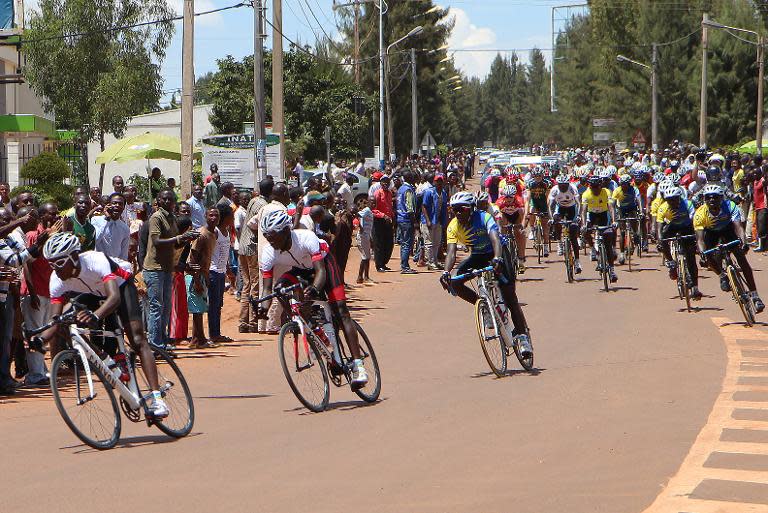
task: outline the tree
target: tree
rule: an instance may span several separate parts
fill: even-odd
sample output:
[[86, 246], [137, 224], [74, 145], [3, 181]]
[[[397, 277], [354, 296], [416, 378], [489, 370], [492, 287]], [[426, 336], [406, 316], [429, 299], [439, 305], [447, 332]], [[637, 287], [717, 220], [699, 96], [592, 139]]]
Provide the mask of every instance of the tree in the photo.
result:
[[[40, 0], [39, 10], [31, 13], [23, 50], [27, 61], [23, 72], [32, 89], [42, 98], [45, 112], [55, 113], [58, 125], [78, 130], [83, 141], [99, 140], [103, 151], [105, 134], [123, 135], [130, 117], [156, 107], [161, 96], [163, 81], [159, 70], [174, 31], [171, 21], [130, 28], [117, 28], [170, 17], [175, 15], [165, 0]], [[103, 186], [103, 164], [99, 182]]]
[[12, 197], [23, 191], [30, 191], [35, 194], [39, 203], [48, 202], [53, 202], [63, 209], [69, 208], [72, 204], [72, 197], [73, 187], [64, 182], [71, 177], [71, 171], [65, 160], [53, 152], [42, 152], [25, 163], [20, 172], [20, 177], [29, 185], [23, 185], [11, 191]]

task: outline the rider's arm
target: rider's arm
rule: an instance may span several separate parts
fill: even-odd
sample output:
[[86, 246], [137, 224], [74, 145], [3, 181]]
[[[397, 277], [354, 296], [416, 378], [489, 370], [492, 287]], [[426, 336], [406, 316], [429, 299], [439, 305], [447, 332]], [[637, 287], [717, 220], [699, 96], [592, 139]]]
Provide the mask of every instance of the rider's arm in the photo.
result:
[[456, 253], [457, 245], [454, 243], [448, 243], [447, 245], [445, 261], [445, 272], [448, 273], [452, 270], [455, 264], [456, 258]]
[[493, 247], [494, 253], [494, 258], [502, 258], [502, 246], [501, 241], [498, 230], [492, 230], [488, 232]]
[[707, 250], [706, 245], [704, 239], [704, 230], [697, 230], [695, 231], [697, 243], [700, 255], [704, 255], [704, 252]]
[[613, 202], [609, 201], [608, 202], [609, 221], [609, 225], [610, 224], [614, 223], [616, 219], [615, 214], [615, 206]]
[[[64, 304], [62, 301], [52, 301], [50, 307], [51, 309], [49, 313], [51, 317], [57, 316], [61, 314], [63, 310]], [[40, 335], [43, 339], [47, 341], [53, 338], [58, 330], [58, 326], [55, 325], [45, 331]]]
[[325, 284], [326, 280], [326, 269], [323, 259], [320, 259], [313, 261], [314, 279], [312, 285], [318, 291], [322, 290]]
[[116, 310], [120, 305], [121, 299], [118, 285], [116, 279], [111, 279], [103, 283], [107, 293], [107, 298], [103, 302], [100, 307], [93, 312], [99, 319], [104, 319], [109, 314]]
[[737, 236], [741, 241], [743, 246], [747, 246], [747, 239], [746, 234], [743, 227], [740, 222], [733, 221], [732, 224], [733, 227]]

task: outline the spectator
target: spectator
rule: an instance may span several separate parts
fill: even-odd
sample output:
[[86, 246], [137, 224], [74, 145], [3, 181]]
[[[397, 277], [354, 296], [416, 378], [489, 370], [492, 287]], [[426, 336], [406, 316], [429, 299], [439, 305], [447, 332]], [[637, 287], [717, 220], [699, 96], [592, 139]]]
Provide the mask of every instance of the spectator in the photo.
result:
[[161, 171], [158, 167], [154, 167], [151, 171], [149, 183], [150, 189], [150, 200], [155, 200], [160, 191], [166, 188], [166, 183], [163, 181]]
[[220, 177], [218, 172], [213, 171], [210, 176], [210, 181], [206, 185], [204, 189], [204, 200], [206, 208], [209, 208], [215, 206], [221, 198], [220, 183]]
[[102, 205], [102, 197], [101, 188], [97, 186], [92, 186], [89, 193], [91, 201], [91, 206], [92, 208], [98, 205]]
[[236, 193], [234, 185], [230, 182], [226, 182], [220, 186], [220, 198], [215, 205], [223, 205], [228, 206], [234, 211], [235, 206], [234, 203], [233, 198]]
[[399, 187], [397, 197], [397, 209], [398, 237], [401, 243], [400, 250], [401, 270], [401, 274], [415, 274], [418, 272], [410, 267], [409, 261], [410, 255], [413, 249], [414, 235], [416, 224], [416, 197], [414, 184], [415, 180], [414, 174], [410, 169], [406, 169], [403, 174], [403, 184]]
[[170, 318], [172, 286], [172, 274], [175, 268], [174, 256], [174, 248], [182, 246], [186, 242], [196, 239], [199, 235], [192, 230], [180, 236], [173, 212], [174, 208], [174, 192], [169, 189], [163, 189], [156, 197], [158, 209], [150, 218], [148, 224], [146, 254], [143, 263], [143, 276], [147, 289], [148, 311], [148, 323], [147, 328], [150, 344], [156, 347], [166, 348], [168, 341], [168, 330]]
[[10, 187], [7, 182], [0, 182], [0, 207], [6, 206], [10, 204], [10, 195], [9, 197]]
[[[175, 344], [183, 343], [187, 339], [188, 331], [189, 316], [185, 278], [186, 263], [189, 257], [191, 250], [191, 243], [186, 243], [181, 247], [176, 249], [174, 256], [175, 267], [173, 275], [172, 296], [172, 304], [170, 321], [169, 336], [170, 340]], [[180, 235], [184, 234], [192, 228], [191, 220], [189, 215], [180, 215], [177, 219], [177, 225]]]
[[125, 187], [123, 177], [119, 175], [115, 175], [112, 180], [113, 192], [116, 192], [123, 193]]
[[86, 251], [95, 250], [95, 228], [91, 222], [90, 217], [92, 210], [90, 198], [85, 193], [80, 193], [75, 198], [74, 211], [69, 215], [63, 218], [63, 230], [72, 232], [79, 238], [81, 245], [81, 251]]
[[755, 211], [757, 234], [757, 247], [754, 252], [763, 252], [768, 250], [768, 204], [766, 197], [765, 183], [768, 176], [768, 164], [761, 167], [761, 173], [752, 184], [753, 190], [752, 199], [753, 197], [753, 207]]
[[357, 236], [357, 242], [361, 255], [361, 259], [357, 281], [358, 285], [365, 282], [374, 283], [369, 274], [371, 254], [371, 242], [374, 219], [374, 215], [368, 204], [368, 200], [364, 199], [361, 206], [362, 208], [358, 213], [360, 221]]
[[248, 225], [248, 220], [253, 219], [262, 207], [267, 204], [264, 194], [272, 189], [271, 183], [262, 181], [259, 185], [261, 192], [257, 194], [248, 202], [239, 236], [239, 268], [242, 281], [241, 298], [241, 306], [239, 320], [239, 333], [258, 333], [258, 322], [253, 308], [249, 299], [258, 297], [259, 291], [258, 248], [258, 240], [256, 230], [252, 230]]
[[192, 196], [185, 202], [191, 206], [191, 215], [192, 225], [194, 229], [198, 229], [206, 225], [206, 205], [203, 197], [204, 195], [202, 186], [198, 184], [194, 184], [192, 188]]
[[338, 190], [337, 193], [345, 203], [347, 209], [352, 210], [354, 206], [354, 201], [352, 189], [352, 186], [355, 182], [356, 178], [352, 174], [347, 174], [344, 182]]
[[129, 260], [130, 230], [127, 225], [122, 219], [122, 215], [125, 207], [125, 198], [122, 193], [115, 192], [110, 197], [109, 202], [105, 209], [106, 216], [93, 216], [92, 221], [95, 231], [95, 250], [101, 252], [110, 257], [115, 257], [127, 261]]
[[301, 156], [299, 156], [296, 161], [296, 163], [292, 171], [292, 175], [298, 178], [299, 182], [300, 184], [301, 182], [302, 176], [304, 169], [303, 162], [304, 164], [304, 158]]
[[448, 195], [444, 188], [445, 178], [441, 173], [434, 176], [433, 182], [424, 192], [421, 213], [420, 226], [429, 270], [434, 270], [442, 268], [438, 260], [438, 256], [442, 241], [443, 232], [447, 224], [447, 215]]
[[211, 259], [216, 242], [216, 232], [220, 218], [219, 209], [212, 207], [206, 211], [206, 225], [200, 228], [200, 237], [192, 243], [186, 278], [188, 311], [192, 314], [193, 322], [192, 336], [189, 348], [196, 349], [215, 348], [219, 345], [206, 339], [203, 324], [203, 315], [209, 311], [208, 296], [208, 285], [210, 273]]
[[346, 268], [352, 244], [353, 228], [353, 215], [346, 203], [340, 196], [334, 197], [334, 239], [330, 249], [333, 254], [343, 278]]
[[393, 230], [392, 225], [394, 213], [393, 210], [392, 193], [390, 189], [390, 177], [385, 175], [380, 178], [380, 187], [375, 191], [372, 209], [374, 216], [374, 237], [376, 250], [374, 254], [377, 272], [383, 272], [391, 270], [387, 265], [391, 257], [394, 245], [393, 242]]
[[227, 205], [220, 204], [216, 206], [219, 214], [219, 221], [218, 226], [214, 231], [216, 238], [211, 258], [208, 286], [208, 303], [209, 307], [208, 320], [209, 336], [212, 342], [232, 342], [231, 338], [221, 335], [221, 314], [225, 289], [225, 280], [231, 245], [230, 233], [233, 228], [233, 209]]

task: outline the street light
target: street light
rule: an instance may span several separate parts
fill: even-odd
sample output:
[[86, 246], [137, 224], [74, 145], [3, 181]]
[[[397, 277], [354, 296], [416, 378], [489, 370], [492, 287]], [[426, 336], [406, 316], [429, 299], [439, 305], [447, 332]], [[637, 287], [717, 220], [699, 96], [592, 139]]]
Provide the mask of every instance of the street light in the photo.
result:
[[657, 50], [657, 46], [654, 42], [653, 46], [652, 61], [651, 65], [639, 62], [622, 55], [616, 55], [617, 62], [624, 62], [645, 68], [650, 71], [650, 75], [652, 98], [652, 121], [651, 147], [654, 151], [658, 149], [658, 107], [657, 84], [657, 67], [658, 61]]
[[[756, 110], [756, 148], [758, 153], [762, 155], [762, 135], [763, 113], [764, 77], [764, 40], [762, 35], [755, 31], [738, 27], [728, 26], [709, 19], [705, 17], [702, 21], [702, 26], [705, 27], [751, 34], [757, 37], [757, 43], [748, 42], [757, 46], [758, 76], [758, 90]], [[701, 95], [705, 98], [704, 90]], [[702, 86], [705, 91], [705, 83]]]
[[[386, 112], [388, 128], [388, 148], [391, 153], [394, 149], [394, 138], [390, 102], [390, 94], [388, 78], [387, 76], [383, 81], [385, 86], [386, 108]], [[410, 30], [407, 34], [389, 45], [384, 55], [386, 60], [386, 72], [389, 73], [389, 66], [388, 57], [391, 49], [407, 39], [414, 37], [422, 33], [424, 29], [423, 26], [419, 25]], [[382, 104], [382, 110], [380, 114], [383, 120], [384, 108]], [[383, 169], [384, 164], [383, 160], [380, 163]], [[384, 157], [385, 153], [381, 155]]]

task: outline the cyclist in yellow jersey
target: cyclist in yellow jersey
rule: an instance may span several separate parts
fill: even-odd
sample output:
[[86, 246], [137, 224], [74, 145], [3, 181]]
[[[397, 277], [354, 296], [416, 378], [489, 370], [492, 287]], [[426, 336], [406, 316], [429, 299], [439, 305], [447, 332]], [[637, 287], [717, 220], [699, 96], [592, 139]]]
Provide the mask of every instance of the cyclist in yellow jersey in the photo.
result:
[[[615, 220], [614, 208], [607, 189], [603, 187], [603, 178], [594, 175], [589, 178], [589, 187], [582, 195], [582, 224], [585, 228], [601, 226], [612, 226]], [[612, 284], [619, 280], [614, 269], [614, 263], [616, 259], [615, 244], [615, 231], [613, 227], [603, 232], [603, 237], [606, 249], [609, 266], [609, 274]], [[592, 233], [590, 229], [584, 233], [585, 243], [592, 247]], [[591, 252], [591, 260], [596, 261], [598, 256], [593, 246]]]

